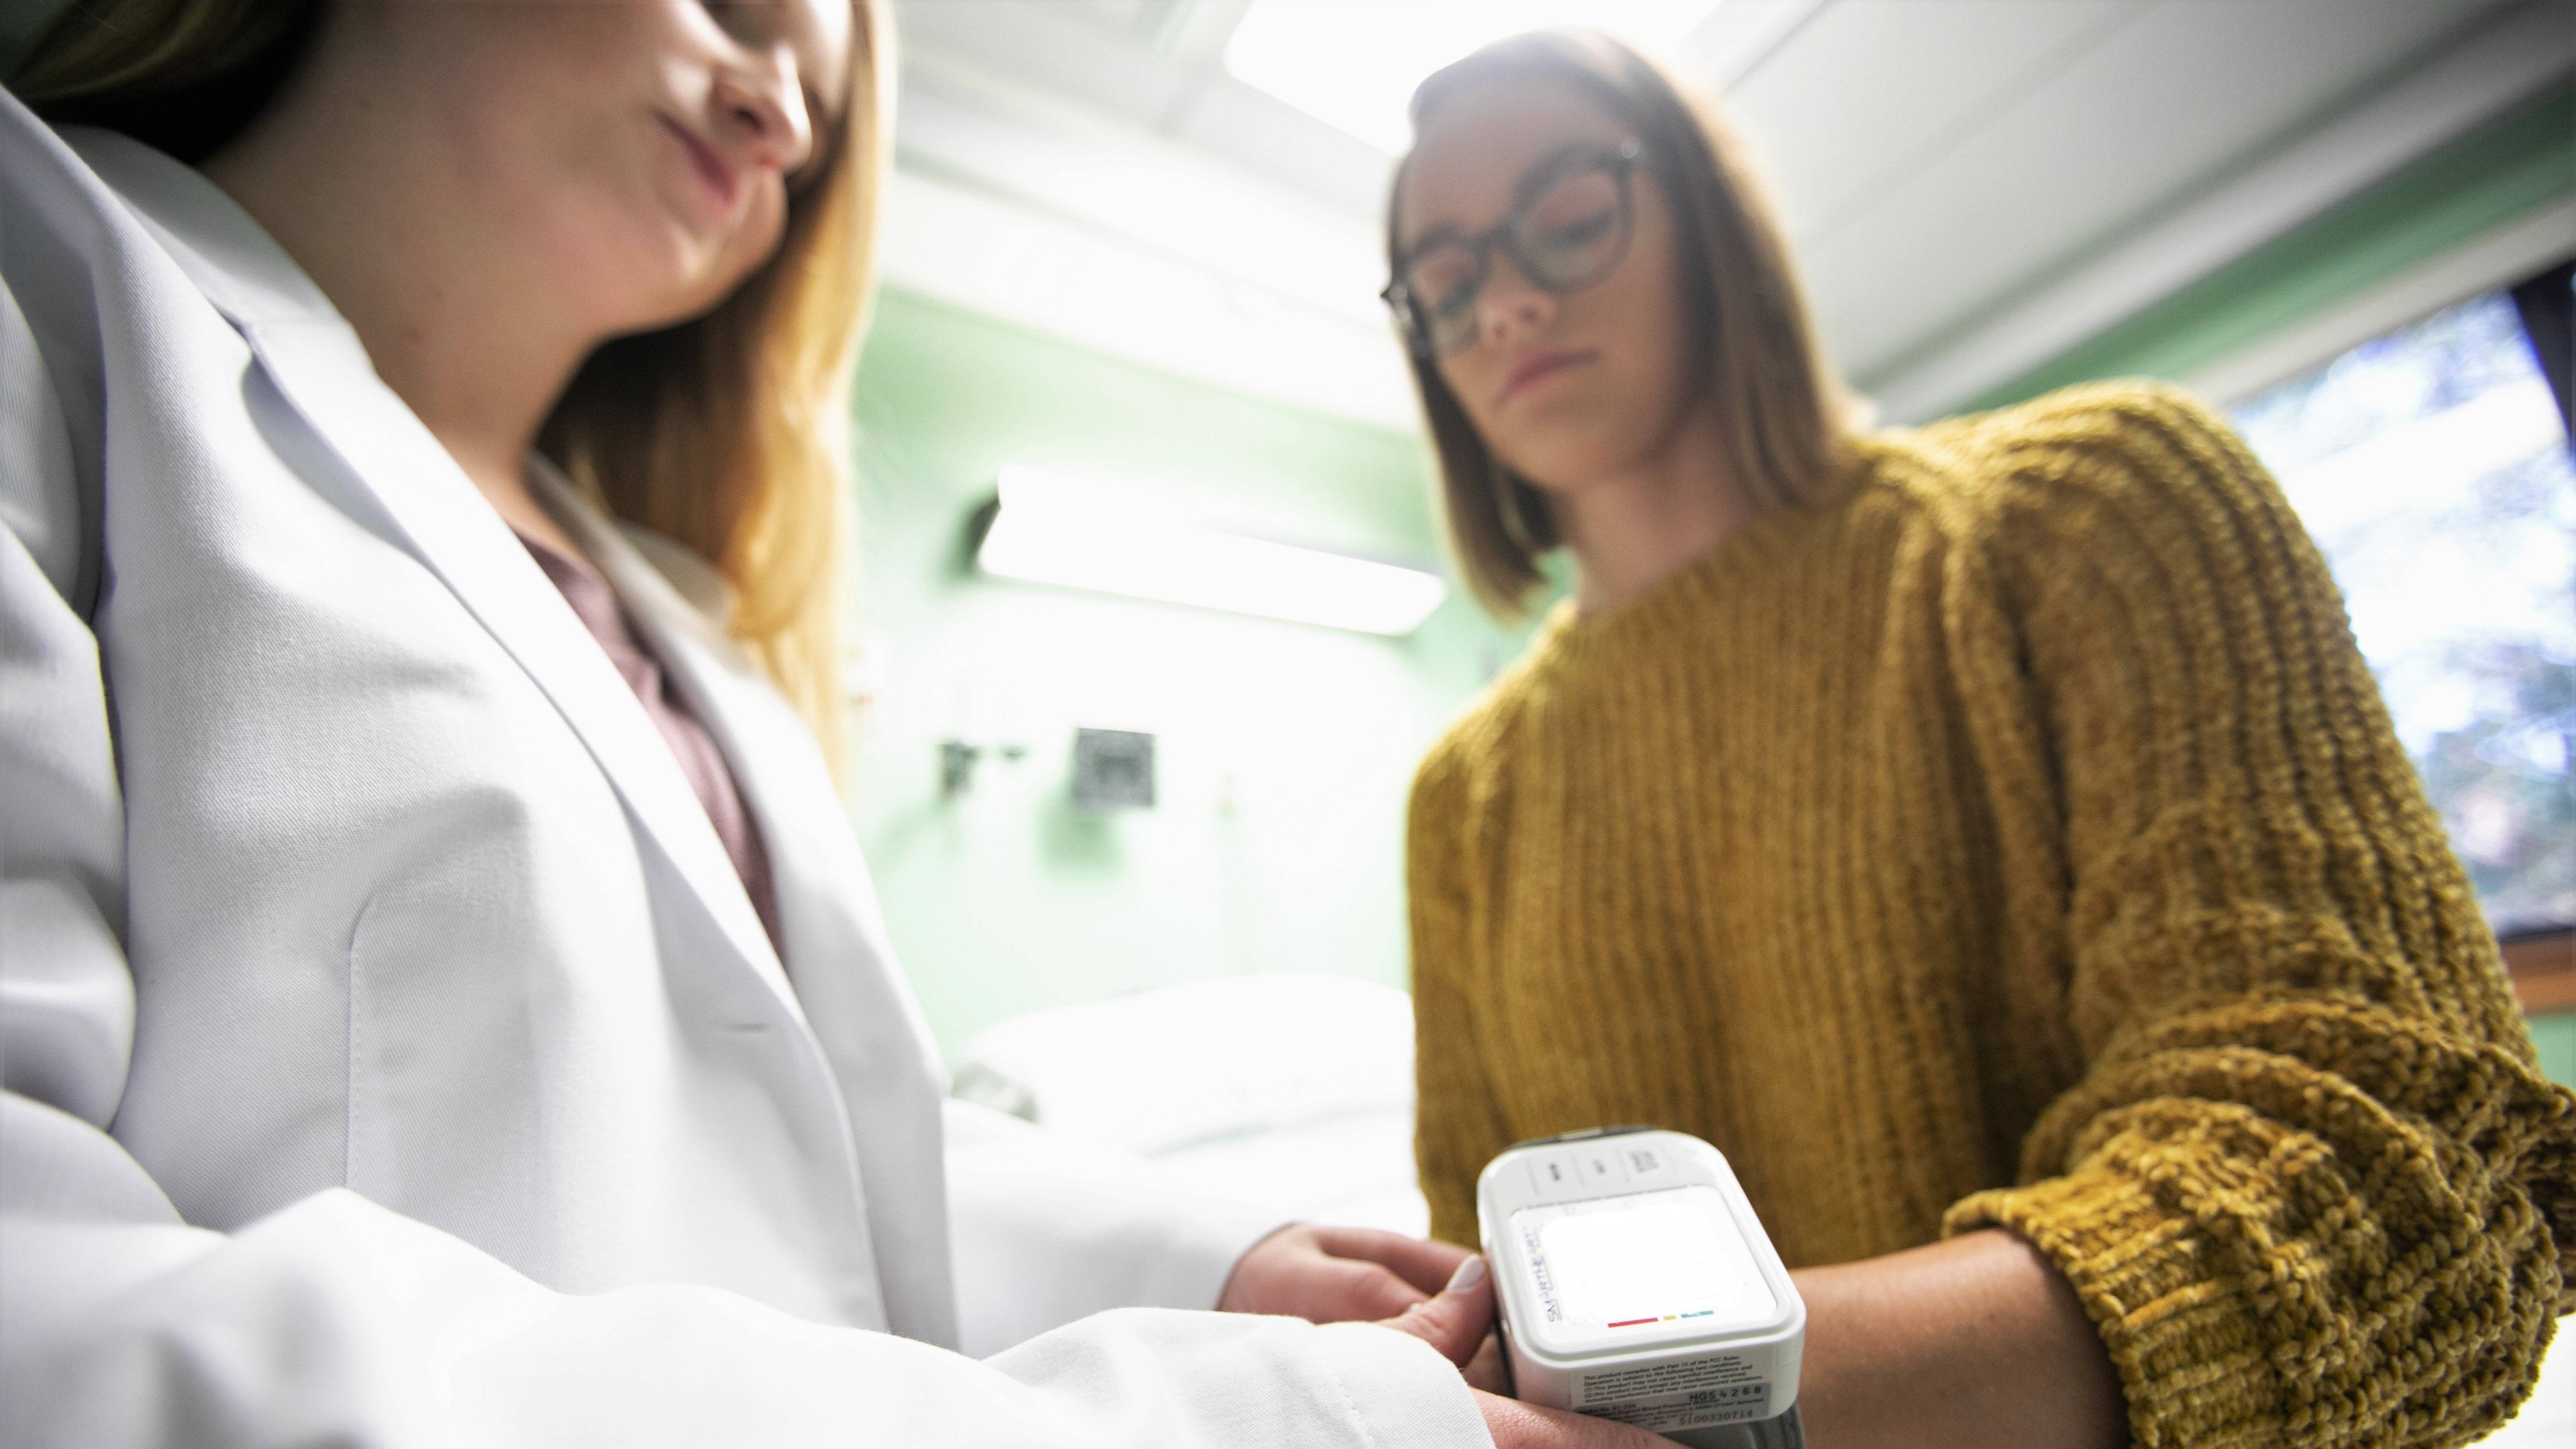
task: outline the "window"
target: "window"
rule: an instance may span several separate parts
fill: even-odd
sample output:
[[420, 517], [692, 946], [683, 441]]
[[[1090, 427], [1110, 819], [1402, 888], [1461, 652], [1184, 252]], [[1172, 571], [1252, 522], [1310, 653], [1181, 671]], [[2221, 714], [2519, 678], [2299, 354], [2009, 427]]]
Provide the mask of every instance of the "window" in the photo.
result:
[[2519, 288], [2483, 294], [2367, 343], [2237, 406], [2234, 422], [2274, 473], [2328, 559], [2398, 730], [2499, 935], [2576, 923], [2576, 562], [2576, 478], [2564, 405], [2566, 362], [2533, 338], [2564, 338], [2571, 298], [2568, 267]]

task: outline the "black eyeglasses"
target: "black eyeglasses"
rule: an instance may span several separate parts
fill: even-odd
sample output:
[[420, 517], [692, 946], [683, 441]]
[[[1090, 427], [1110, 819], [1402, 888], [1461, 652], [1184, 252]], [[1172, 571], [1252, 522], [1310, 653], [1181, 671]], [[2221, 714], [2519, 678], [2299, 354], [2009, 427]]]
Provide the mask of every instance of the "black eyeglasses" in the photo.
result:
[[1488, 276], [1490, 253], [1500, 247], [1530, 283], [1553, 294], [1571, 293], [1601, 280], [1623, 256], [1633, 228], [1629, 178], [1644, 153], [1641, 144], [1633, 138], [1614, 148], [1570, 150], [1540, 165], [1521, 183], [1514, 209], [1500, 224], [1471, 237], [1435, 234], [1417, 243], [1398, 263], [1395, 277], [1381, 293], [1416, 354], [1428, 360], [1454, 353], [1473, 343], [1478, 332], [1475, 302]]

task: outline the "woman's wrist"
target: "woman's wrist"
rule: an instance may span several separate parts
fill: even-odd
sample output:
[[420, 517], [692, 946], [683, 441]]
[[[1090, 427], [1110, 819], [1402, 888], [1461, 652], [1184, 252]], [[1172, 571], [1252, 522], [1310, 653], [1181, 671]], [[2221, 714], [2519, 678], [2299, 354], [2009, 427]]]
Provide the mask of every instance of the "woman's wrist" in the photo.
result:
[[2019, 1444], [2114, 1449], [2128, 1442], [2126, 1407], [2117, 1371], [2073, 1289], [2041, 1252], [2011, 1233], [1990, 1228], [1898, 1254], [1793, 1273], [1809, 1312], [1799, 1397], [1809, 1441], [1819, 1449], [1865, 1449], [1901, 1445], [1914, 1449], [2008, 1449]]

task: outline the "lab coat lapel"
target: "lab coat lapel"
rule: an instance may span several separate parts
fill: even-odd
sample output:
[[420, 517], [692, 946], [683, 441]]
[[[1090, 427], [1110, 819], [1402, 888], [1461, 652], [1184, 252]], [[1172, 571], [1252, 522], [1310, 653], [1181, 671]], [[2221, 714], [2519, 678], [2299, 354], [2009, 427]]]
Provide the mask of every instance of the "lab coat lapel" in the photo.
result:
[[[879, 1256], [879, 1278], [896, 1331], [934, 1343], [955, 1343], [955, 1297], [949, 1268], [941, 1107], [944, 1084], [931, 1034], [890, 950], [869, 879], [835, 786], [803, 722], [723, 629], [720, 577], [693, 556], [656, 562], [550, 469], [540, 467], [539, 488], [615, 588], [669, 676], [726, 755], [748, 811], [763, 833], [773, 874], [787, 969], [852, 1115]], [[666, 569], [696, 577], [685, 594]], [[678, 554], [678, 546], [656, 540], [663, 555]]]
[[120, 136], [76, 132], [75, 149], [123, 196], [205, 295], [239, 330], [281, 395], [340, 460], [349, 503], [373, 514], [439, 577], [549, 697], [611, 781], [650, 848], [658, 850], [748, 968], [767, 979], [790, 1015], [801, 1015], [778, 958], [686, 777], [625, 682], [516, 538], [438, 441], [377, 375], [357, 338], [328, 302], [255, 222], [208, 182], [180, 164]]
[[719, 839], [670, 748], [614, 666], [504, 523], [411, 412], [368, 374], [363, 388], [343, 384], [346, 364], [298, 333], [263, 337], [253, 330], [251, 342], [290, 399], [335, 447], [429, 564], [544, 690], [586, 744], [642, 830], [661, 851], [746, 965], [770, 981], [792, 1013], [798, 1009], [780, 962]]

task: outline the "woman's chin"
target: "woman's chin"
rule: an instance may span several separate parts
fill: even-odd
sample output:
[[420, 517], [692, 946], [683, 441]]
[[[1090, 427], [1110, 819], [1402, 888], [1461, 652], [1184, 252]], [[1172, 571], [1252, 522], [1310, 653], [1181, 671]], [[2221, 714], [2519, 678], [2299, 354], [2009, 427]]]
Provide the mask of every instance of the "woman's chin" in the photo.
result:
[[665, 326], [697, 318], [716, 309], [757, 274], [765, 261], [777, 251], [774, 234], [766, 245], [750, 245], [738, 234], [718, 240], [693, 233], [682, 238], [660, 274], [664, 285], [659, 295], [666, 308]]
[[746, 280], [747, 270], [692, 230], [674, 227], [612, 257], [601, 257], [566, 284], [588, 290], [600, 289], [603, 277], [617, 279], [617, 294], [599, 298], [602, 312], [615, 320], [609, 335], [627, 335], [652, 331], [694, 320], [714, 310]]
[[1577, 494], [1625, 471], [1636, 449], [1611, 446], [1595, 436], [1559, 436], [1510, 450], [1504, 457], [1511, 470], [1554, 498]]

